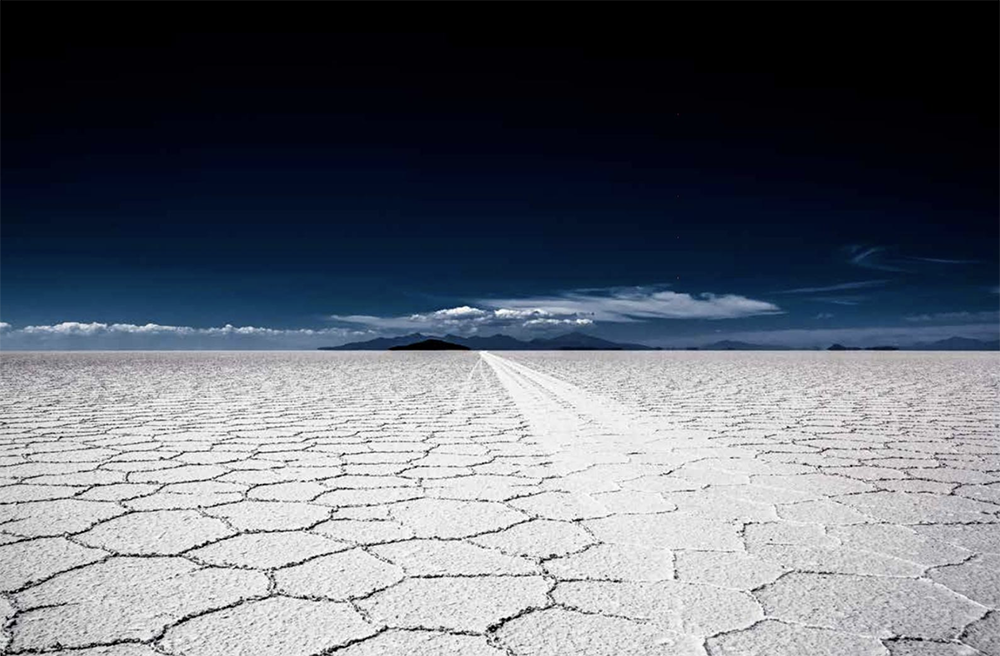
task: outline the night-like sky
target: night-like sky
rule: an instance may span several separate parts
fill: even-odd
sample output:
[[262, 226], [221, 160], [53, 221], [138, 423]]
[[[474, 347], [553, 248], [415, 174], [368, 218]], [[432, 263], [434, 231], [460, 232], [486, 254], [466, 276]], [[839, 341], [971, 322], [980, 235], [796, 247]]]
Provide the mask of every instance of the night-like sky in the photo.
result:
[[955, 336], [997, 338], [999, 262], [997, 3], [831, 4], [336, 5], [7, 3], [4, 8], [2, 96], [2, 221], [0, 225], [0, 344], [4, 348], [303, 348], [408, 332], [548, 336], [571, 330], [654, 345], [687, 345], [726, 339], [795, 345], [903, 343]]

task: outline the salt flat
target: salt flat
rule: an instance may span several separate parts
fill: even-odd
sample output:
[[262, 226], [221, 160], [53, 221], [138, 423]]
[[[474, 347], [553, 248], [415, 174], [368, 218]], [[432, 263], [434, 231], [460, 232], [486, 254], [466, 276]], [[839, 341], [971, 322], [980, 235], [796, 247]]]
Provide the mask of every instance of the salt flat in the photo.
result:
[[582, 353], [197, 353], [3, 354], [0, 405], [0, 613], [5, 619], [0, 645], [4, 652], [117, 656], [188, 655], [425, 654], [944, 655], [1000, 654], [1000, 360], [995, 354], [867, 353]]

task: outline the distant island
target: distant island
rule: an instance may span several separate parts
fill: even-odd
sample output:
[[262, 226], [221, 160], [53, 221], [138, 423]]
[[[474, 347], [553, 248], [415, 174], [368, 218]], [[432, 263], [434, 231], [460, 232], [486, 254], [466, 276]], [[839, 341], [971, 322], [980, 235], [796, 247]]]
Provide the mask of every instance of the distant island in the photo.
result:
[[437, 339], [431, 338], [414, 343], [389, 347], [389, 351], [447, 351], [451, 350], [464, 351], [472, 350], [469, 347]]
[[[523, 340], [505, 335], [479, 336], [464, 337], [455, 335], [433, 336], [415, 333], [397, 337], [383, 337], [336, 346], [318, 348], [325, 351], [379, 350], [484, 350], [499, 351], [518, 350], [522, 351], [561, 350], [567, 351], [584, 350], [645, 351], [675, 350], [702, 351], [775, 351], [798, 350], [859, 351], [1000, 351], [1000, 340], [987, 341], [960, 337], [952, 337], [931, 342], [920, 342], [904, 346], [882, 345], [863, 347], [834, 344], [824, 349], [819, 347], [803, 349], [784, 345], [760, 344], [730, 340], [724, 340], [706, 344], [663, 348], [634, 343], [619, 343], [578, 332], [572, 332], [557, 337]], [[436, 343], [440, 346], [429, 345], [420, 346], [425, 343]]]

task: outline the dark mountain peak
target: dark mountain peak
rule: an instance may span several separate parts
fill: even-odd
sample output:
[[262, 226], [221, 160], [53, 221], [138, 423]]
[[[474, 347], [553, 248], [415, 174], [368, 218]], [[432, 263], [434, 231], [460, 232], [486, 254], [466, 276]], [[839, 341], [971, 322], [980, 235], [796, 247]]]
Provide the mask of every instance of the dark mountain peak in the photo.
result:
[[857, 347], [849, 347], [838, 343], [834, 343], [826, 349], [829, 351], [840, 351], [861, 350]]
[[413, 343], [389, 347], [389, 351], [446, 351], [451, 350], [466, 351], [471, 350], [467, 346], [433, 338], [429, 338]]

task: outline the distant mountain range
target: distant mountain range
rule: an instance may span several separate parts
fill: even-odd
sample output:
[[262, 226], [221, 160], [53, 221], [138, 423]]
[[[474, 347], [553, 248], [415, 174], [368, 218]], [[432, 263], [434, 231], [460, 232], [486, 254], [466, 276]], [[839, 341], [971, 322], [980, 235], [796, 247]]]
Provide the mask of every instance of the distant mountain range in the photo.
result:
[[[634, 351], [665, 350], [655, 347], [632, 343], [620, 343], [577, 332], [572, 332], [558, 337], [523, 340], [504, 335], [462, 337], [450, 334], [438, 337], [415, 333], [398, 337], [380, 338], [330, 347], [320, 347], [319, 350], [343, 351], [352, 350], [385, 350], [408, 346], [431, 339], [438, 340], [465, 347], [472, 350], [623, 350]], [[924, 342], [898, 347], [898, 350], [918, 351], [1000, 351], [1000, 340], [986, 341], [960, 337], [952, 337], [932, 342]], [[790, 346], [757, 344], [739, 341], [724, 340], [713, 343], [689, 347], [686, 350], [718, 351], [723, 350], [746, 351], [797, 350]], [[897, 347], [889, 345], [873, 347], [853, 347], [836, 344], [827, 350], [893, 350]], [[678, 348], [669, 350], [685, 350], [683, 346]]]
[[778, 345], [765, 345], [729, 340], [720, 341], [695, 347], [689, 347], [689, 350], [785, 350], [792, 350], [791, 347], [787, 347]]
[[384, 350], [407, 346], [430, 339], [436, 339], [466, 347], [473, 350], [490, 350], [494, 351], [511, 350], [660, 350], [654, 347], [638, 344], [618, 343], [577, 332], [573, 332], [552, 338], [538, 338], [527, 341], [503, 335], [463, 337], [449, 334], [439, 338], [417, 333], [392, 338], [377, 338], [366, 341], [350, 343], [334, 347], [320, 347], [320, 350]]
[[[880, 351], [902, 350], [911, 351], [995, 351], [1000, 350], [1000, 340], [987, 341], [960, 337], [949, 338], [930, 342], [922, 342], [904, 346], [884, 345], [861, 347], [847, 346], [840, 344], [834, 344], [824, 350], [835, 351], [852, 351], [857, 350]], [[763, 345], [737, 341], [725, 340], [692, 348], [690, 350], [796, 350], [795, 348], [781, 345]]]
[[987, 341], [960, 337], [950, 337], [950, 338], [929, 342], [923, 342], [914, 344], [903, 348], [903, 350], [938, 350], [961, 351], [993, 351], [1000, 350], [1000, 340]]

